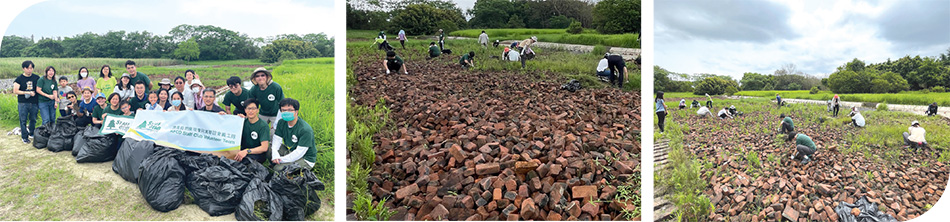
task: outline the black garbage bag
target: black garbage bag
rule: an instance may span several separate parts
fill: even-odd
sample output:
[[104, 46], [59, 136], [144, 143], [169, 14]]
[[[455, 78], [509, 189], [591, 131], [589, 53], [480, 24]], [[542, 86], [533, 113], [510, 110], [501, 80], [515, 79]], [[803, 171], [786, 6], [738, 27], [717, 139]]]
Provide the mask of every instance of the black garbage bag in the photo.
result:
[[283, 220], [287, 220], [298, 221], [305, 220], [307, 216], [319, 210], [321, 202], [317, 195], [317, 191], [325, 190], [324, 184], [310, 171], [295, 165], [289, 165], [275, 174], [270, 182], [270, 186], [273, 191], [281, 196], [284, 205]]
[[91, 126], [84, 132], [85, 144], [80, 149], [76, 156], [76, 160], [78, 163], [93, 162], [105, 162], [114, 160], [116, 156], [118, 147], [113, 144], [118, 140], [119, 135], [115, 134], [100, 135], [97, 128]]
[[148, 204], [157, 211], [166, 212], [174, 210], [180, 206], [184, 200], [185, 184], [185, 174], [184, 169], [178, 164], [178, 159], [184, 152], [177, 149], [160, 147], [155, 149], [154, 153], [143, 161], [139, 167], [140, 173], [138, 184], [140, 191]]
[[252, 177], [250, 174], [245, 173], [240, 169], [233, 166], [236, 164], [242, 164], [233, 160], [222, 158], [218, 158], [217, 164], [209, 167], [198, 169], [188, 174], [185, 185], [193, 197], [197, 205], [211, 216], [217, 216], [234, 213], [236, 208], [239, 204], [246, 188]]
[[130, 139], [124, 141], [119, 148], [114, 162], [112, 167], [113, 171], [120, 175], [124, 179], [133, 183], [137, 183], [140, 173], [139, 167], [146, 158], [153, 154], [155, 147], [154, 142], [146, 140], [140, 141]]
[[580, 89], [581, 89], [581, 85], [579, 81], [575, 79], [571, 79], [568, 83], [563, 84], [560, 89], [567, 90], [570, 92], [574, 92]]
[[275, 221], [283, 220], [283, 206], [282, 201], [279, 195], [271, 190], [269, 184], [264, 182], [262, 178], [253, 178], [249, 184], [235, 213], [235, 218], [240, 221], [260, 221], [264, 220]]
[[[74, 137], [73, 142], [73, 146], [68, 150], [70, 150], [78, 154], [77, 150], [81, 150], [81, 149], [85, 144], [88, 139], [87, 140], [86, 134], [91, 133], [98, 133], [99, 128], [94, 128], [94, 127], [90, 125], [86, 127], [83, 127]], [[92, 131], [94, 130], [96, 132], [89, 132], [87, 131]]]
[[73, 146], [73, 140], [75, 136], [79, 131], [71, 117], [61, 117], [57, 118], [54, 129], [55, 129], [51, 134], [49, 141], [47, 145], [47, 149], [53, 152], [58, 152], [66, 150], [71, 150]]
[[[867, 201], [866, 197], [861, 197], [854, 205], [843, 201], [833, 210], [838, 214], [840, 222], [896, 222], [897, 220], [892, 216], [879, 211], [877, 204]], [[861, 212], [858, 216], [854, 216], [851, 212], [852, 208], [859, 208]]]
[[248, 158], [245, 158], [240, 161], [226, 161], [223, 163], [230, 165], [235, 168], [252, 178], [259, 178], [265, 181], [269, 179], [268, 177], [270, 173], [268, 169], [261, 164]]
[[179, 157], [179, 162], [185, 171], [186, 175], [190, 176], [194, 172], [198, 170], [210, 167], [218, 164], [220, 158], [211, 154], [203, 153], [188, 152], [184, 152], [180, 158]]
[[54, 131], [54, 125], [52, 121], [48, 123], [43, 125], [36, 128], [34, 135], [33, 146], [38, 149], [46, 148], [53, 131]]

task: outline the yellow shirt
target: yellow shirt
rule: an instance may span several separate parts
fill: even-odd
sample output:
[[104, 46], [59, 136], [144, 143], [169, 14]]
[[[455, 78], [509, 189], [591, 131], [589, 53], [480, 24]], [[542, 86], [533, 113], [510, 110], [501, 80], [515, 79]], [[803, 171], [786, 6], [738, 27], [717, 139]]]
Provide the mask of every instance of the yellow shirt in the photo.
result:
[[102, 93], [107, 97], [113, 93], [115, 85], [116, 85], [116, 79], [113, 75], [113, 77], [107, 80], [104, 78], [98, 80], [97, 79], [95, 87], [99, 90], [98, 91]]

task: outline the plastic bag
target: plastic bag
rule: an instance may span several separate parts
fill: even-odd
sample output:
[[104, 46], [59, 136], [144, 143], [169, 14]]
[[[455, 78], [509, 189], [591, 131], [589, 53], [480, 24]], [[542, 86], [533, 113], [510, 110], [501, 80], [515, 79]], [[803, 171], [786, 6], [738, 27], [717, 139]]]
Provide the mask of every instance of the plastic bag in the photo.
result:
[[210, 167], [218, 164], [220, 158], [217, 157], [211, 154], [204, 153], [184, 152], [180, 158], [179, 157], [179, 162], [185, 171], [186, 175], [190, 176], [194, 172], [198, 170]]
[[581, 89], [581, 85], [579, 81], [575, 79], [573, 79], [561, 86], [561, 89], [566, 90], [567, 90], [570, 92], [574, 92]]
[[283, 220], [301, 221], [306, 219], [306, 216], [318, 211], [321, 203], [316, 191], [325, 190], [324, 184], [310, 171], [295, 165], [289, 165], [276, 173], [269, 184], [272, 190], [281, 196], [284, 205]]
[[57, 119], [55, 125], [54, 130], [51, 134], [49, 141], [47, 145], [47, 149], [53, 152], [57, 152], [65, 150], [71, 150], [73, 145], [73, 138], [79, 131], [71, 117], [62, 117]]
[[[843, 201], [833, 210], [840, 216], [838, 221], [845, 222], [896, 222], [897, 220], [891, 216], [879, 211], [877, 204], [867, 201], [866, 197], [861, 197], [854, 205]], [[854, 216], [851, 212], [853, 207], [860, 209], [860, 213], [858, 216]]]
[[188, 174], [185, 185], [194, 198], [197, 205], [211, 216], [218, 216], [233, 213], [240, 202], [246, 188], [252, 177], [251, 174], [244, 173], [242, 169], [234, 167], [238, 162], [229, 159], [219, 158], [217, 164], [209, 167], [198, 169]]
[[166, 212], [174, 210], [180, 206], [184, 200], [185, 182], [185, 170], [178, 164], [178, 159], [184, 152], [173, 148], [156, 148], [153, 154], [145, 159], [139, 167], [140, 173], [138, 184], [140, 191], [148, 204], [157, 211]]
[[268, 184], [264, 182], [260, 177], [252, 179], [247, 188], [235, 213], [235, 218], [240, 221], [257, 221], [264, 220], [277, 221], [282, 220], [283, 205], [280, 196], [271, 190]]
[[138, 141], [130, 139], [123, 142], [118, 150], [115, 161], [113, 163], [112, 169], [124, 179], [133, 183], [137, 183], [140, 173], [139, 167], [146, 158], [153, 154], [155, 150], [155, 146], [154, 142], [146, 140]]
[[48, 144], [51, 134], [53, 131], [54, 126], [52, 122], [51, 122], [36, 128], [34, 135], [33, 146], [38, 149], [46, 148]]
[[115, 159], [117, 151], [117, 147], [114, 144], [119, 136], [115, 134], [102, 135], [98, 134], [98, 129], [90, 126], [84, 133], [85, 143], [80, 149], [76, 157], [76, 161], [79, 163], [92, 162], [107, 162]]
[[68, 150], [74, 151], [78, 154], [77, 150], [81, 150], [81, 149], [88, 139], [86, 138], [86, 134], [90, 132], [87, 132], [92, 130], [97, 131], [92, 133], [96, 133], [98, 132], [98, 128], [94, 128], [91, 124], [82, 130], [77, 133], [73, 140], [73, 146]]

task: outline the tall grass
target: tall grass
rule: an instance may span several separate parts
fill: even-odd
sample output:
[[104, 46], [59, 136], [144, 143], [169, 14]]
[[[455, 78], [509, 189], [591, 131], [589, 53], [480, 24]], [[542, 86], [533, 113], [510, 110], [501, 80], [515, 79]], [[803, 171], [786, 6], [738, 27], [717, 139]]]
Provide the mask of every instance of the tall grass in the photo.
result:
[[[950, 92], [940, 93], [929, 93], [910, 91], [912, 92], [904, 92], [893, 94], [838, 94], [842, 101], [867, 102], [879, 103], [884, 102], [891, 104], [918, 105], [928, 105], [936, 101], [941, 106], [950, 106]], [[735, 94], [739, 96], [750, 96], [772, 98], [774, 99], [776, 93], [780, 93], [783, 98], [822, 100], [829, 100], [833, 97], [835, 93], [828, 91], [821, 91], [815, 94], [810, 94], [808, 90], [799, 90], [797, 91], [741, 91]]]
[[[29, 57], [11, 57], [7, 58], [0, 58], [0, 78], [14, 78], [18, 75], [22, 74], [22, 62], [26, 60], [31, 60], [35, 65], [34, 73], [42, 72], [47, 66], [55, 66], [58, 75], [68, 75], [71, 81], [75, 81], [79, 68], [84, 67], [88, 67], [90, 75], [98, 76], [99, 68], [103, 65], [110, 65], [113, 73], [121, 75], [125, 70], [124, 63], [130, 59], [120, 58], [51, 58]], [[181, 60], [167, 59], [131, 59], [137, 63], [137, 67], [152, 66], [162, 66], [179, 65], [185, 63]]]
[[571, 34], [566, 32], [566, 29], [469, 29], [452, 32], [448, 35], [476, 38], [480, 35], [482, 30], [485, 30], [491, 39], [508, 40], [523, 40], [537, 35], [539, 41], [546, 42], [587, 45], [601, 45], [617, 47], [634, 48], [640, 48], [640, 44], [638, 40], [639, 34], [632, 33], [620, 34], [600, 34], [591, 29], [586, 29], [580, 34]]
[[375, 204], [372, 203], [373, 199], [367, 182], [367, 178], [372, 170], [376, 158], [374, 136], [390, 124], [390, 111], [386, 104], [385, 100], [381, 98], [373, 107], [365, 107], [354, 104], [348, 97], [347, 114], [347, 145], [348, 157], [351, 161], [347, 169], [347, 191], [355, 196], [353, 207], [359, 220], [388, 220], [395, 212], [384, 206], [385, 198]]
[[0, 125], [5, 129], [11, 129], [19, 126], [18, 105], [17, 99], [15, 95], [11, 94], [0, 94]]
[[326, 190], [319, 192], [320, 196], [332, 203], [334, 188], [334, 154], [333, 143], [334, 109], [333, 103], [334, 91], [333, 58], [312, 58], [307, 59], [287, 61], [273, 69], [274, 81], [280, 84], [285, 94], [285, 98], [293, 98], [301, 103], [299, 116], [313, 128], [315, 143], [318, 147], [317, 158], [313, 171], [326, 186]]
[[[710, 199], [702, 192], [706, 189], [707, 183], [702, 174], [704, 170], [704, 166], [701, 161], [702, 157], [698, 157], [691, 152], [685, 149], [683, 145], [683, 131], [689, 129], [673, 121], [666, 121], [666, 132], [663, 136], [657, 133], [653, 134], [657, 141], [663, 138], [669, 139], [669, 166], [655, 173], [657, 180], [655, 181], [656, 187], [665, 187], [671, 191], [666, 197], [669, 200], [677, 207], [673, 213], [678, 221], [698, 221], [713, 212], [715, 208]], [[681, 116], [683, 112], [673, 112], [674, 115], [679, 115], [677, 119]], [[655, 124], [657, 120], [654, 119]]]

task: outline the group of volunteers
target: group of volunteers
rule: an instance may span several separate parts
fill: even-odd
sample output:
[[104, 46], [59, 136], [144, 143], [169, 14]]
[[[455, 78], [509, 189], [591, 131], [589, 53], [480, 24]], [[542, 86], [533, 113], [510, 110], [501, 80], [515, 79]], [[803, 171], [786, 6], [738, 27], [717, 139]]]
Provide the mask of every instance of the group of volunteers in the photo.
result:
[[[789, 158], [795, 160], [800, 160], [802, 164], [806, 164], [810, 161], [817, 151], [815, 144], [809, 136], [803, 133], [796, 131], [793, 118], [781, 113], [778, 133], [787, 135], [785, 141], [795, 140], [795, 147], [796, 153]], [[926, 131], [917, 120], [911, 122], [910, 126], [907, 131], [902, 134], [905, 148], [911, 148], [916, 149], [927, 147], [926, 135]], [[664, 92], [657, 92], [655, 102], [655, 106], [660, 134], [664, 133], [665, 119], [669, 110], [665, 104], [664, 97]], [[705, 106], [701, 106], [699, 101], [693, 100], [689, 107], [690, 109], [697, 108], [697, 115], [701, 117], [706, 117], [711, 115], [710, 108], [712, 108], [712, 97], [706, 94], [707, 100]], [[856, 107], [852, 106], [850, 114], [851, 120], [850, 125], [857, 127], [866, 127], [866, 121], [864, 117]], [[733, 106], [725, 107], [716, 114], [721, 119], [734, 118], [742, 114]], [[829, 110], [836, 117], [841, 103], [840, 98], [837, 94], [828, 102]], [[788, 104], [782, 100], [780, 95], [776, 93], [776, 102], [780, 107]], [[928, 108], [927, 114], [936, 113], [936, 102]], [[687, 104], [685, 99], [681, 99], [679, 103], [679, 109], [685, 109]]]
[[251, 79], [254, 84], [250, 89], [243, 88], [241, 77], [232, 76], [226, 80], [228, 90], [223, 99], [224, 109], [216, 103], [216, 91], [211, 87], [204, 86], [195, 70], [186, 70], [183, 76], [174, 77], [174, 82], [166, 78], [161, 80], [155, 89], [147, 74], [136, 71], [136, 63], [131, 60], [125, 62], [126, 73], [115, 79], [109, 65], [101, 66], [98, 80], [91, 77], [86, 67], [80, 67], [74, 89], [69, 84], [69, 78], [65, 76], [56, 77], [56, 69], [49, 65], [40, 76], [33, 73], [35, 64], [29, 60], [22, 63], [23, 74], [15, 79], [13, 92], [17, 95], [21, 137], [23, 142], [29, 144], [35, 129], [37, 110], [41, 116], [43, 125], [56, 122], [56, 109], [61, 117], [68, 117], [80, 127], [91, 125], [100, 127], [107, 114], [133, 117], [141, 110], [153, 110], [166, 112], [189, 111], [204, 111], [227, 115], [236, 115], [245, 119], [241, 140], [241, 150], [224, 153], [214, 153], [239, 161], [246, 157], [261, 163], [272, 162], [276, 170], [290, 164], [295, 164], [310, 170], [316, 161], [316, 149], [312, 127], [297, 115], [301, 104], [293, 98], [285, 98], [281, 86], [273, 80], [271, 72], [262, 67], [252, 71]]
[[[624, 83], [629, 83], [629, 73], [624, 58], [620, 55], [606, 53], [596, 66], [596, 73], [602, 80], [618, 87], [622, 87]], [[382, 61], [382, 65], [387, 74], [394, 72], [399, 73], [408, 74], [405, 62], [394, 50], [387, 41], [385, 31], [380, 31], [375, 39], [374, 44], [378, 46], [378, 49], [386, 51], [386, 58]], [[504, 47], [501, 58], [504, 61], [520, 61], [523, 69], [526, 67], [525, 59], [526, 60], [534, 57], [535, 53], [531, 48], [533, 44], [538, 42], [537, 36], [533, 36], [529, 38], [521, 41], [514, 41], [509, 45]], [[440, 28], [436, 37], [436, 41], [430, 42], [427, 49], [428, 53], [426, 59], [432, 59], [441, 56], [445, 53], [450, 53], [450, 51], [444, 48], [445, 32]], [[475, 52], [471, 51], [459, 57], [459, 65], [464, 69], [469, 69], [475, 67]], [[487, 50], [490, 40], [488, 34], [483, 30], [478, 37], [478, 44]], [[399, 30], [398, 39], [404, 50], [405, 48], [406, 34], [404, 30]], [[500, 41], [496, 40], [491, 44], [495, 48], [499, 47]], [[639, 57], [635, 60], [639, 66]]]

